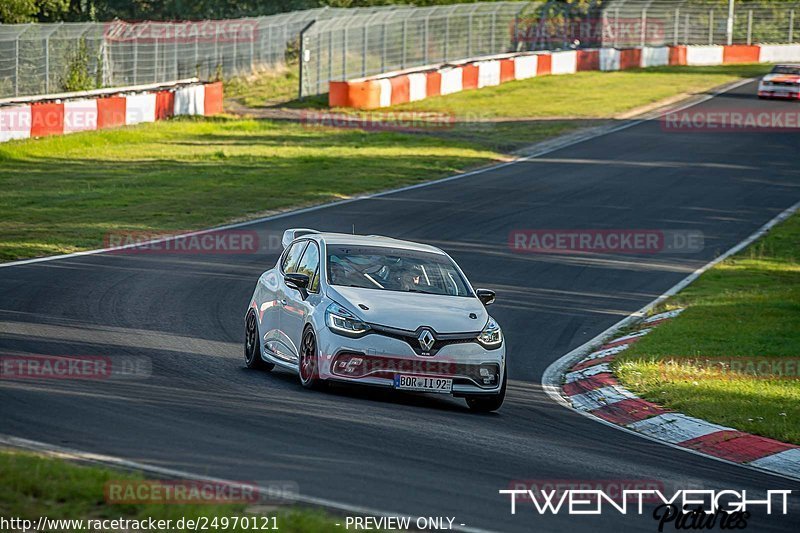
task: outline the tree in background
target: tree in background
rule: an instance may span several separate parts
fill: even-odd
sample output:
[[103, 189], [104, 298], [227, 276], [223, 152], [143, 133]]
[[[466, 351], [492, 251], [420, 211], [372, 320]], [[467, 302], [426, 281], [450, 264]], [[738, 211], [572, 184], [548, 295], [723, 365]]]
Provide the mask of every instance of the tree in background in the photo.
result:
[[22, 23], [38, 21], [45, 22], [60, 21], [67, 12], [71, 0], [0, 0], [0, 23]]

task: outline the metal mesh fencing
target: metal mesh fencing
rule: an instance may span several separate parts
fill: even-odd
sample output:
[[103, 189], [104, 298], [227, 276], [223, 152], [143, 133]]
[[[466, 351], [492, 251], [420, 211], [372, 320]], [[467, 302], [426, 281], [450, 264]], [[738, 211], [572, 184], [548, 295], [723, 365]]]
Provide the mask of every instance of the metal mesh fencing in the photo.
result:
[[296, 57], [300, 31], [311, 21], [394, 10], [394, 6], [365, 8], [320, 8], [252, 18], [172, 23], [147, 21], [138, 23], [129, 23], [119, 20], [106, 23], [75, 23], [0, 25], [0, 98], [45, 94], [75, 89], [76, 75], [83, 89], [166, 82], [195, 76], [205, 79], [236, 76], [275, 66]]
[[602, 42], [604, 46], [624, 47], [646, 45], [677, 45], [681, 44], [706, 45], [769, 43], [786, 43], [797, 42], [800, 28], [797, 18], [800, 13], [800, 2], [786, 1], [777, 2], [737, 1], [733, 3], [733, 11], [729, 14], [729, 3], [725, 0], [611, 0], [604, 3], [602, 15], [604, 29]]
[[515, 22], [518, 16], [530, 4], [527, 2], [484, 2], [428, 7], [403, 7], [317, 21], [302, 35], [301, 96], [326, 93], [330, 81], [360, 77], [429, 64], [512, 51]]

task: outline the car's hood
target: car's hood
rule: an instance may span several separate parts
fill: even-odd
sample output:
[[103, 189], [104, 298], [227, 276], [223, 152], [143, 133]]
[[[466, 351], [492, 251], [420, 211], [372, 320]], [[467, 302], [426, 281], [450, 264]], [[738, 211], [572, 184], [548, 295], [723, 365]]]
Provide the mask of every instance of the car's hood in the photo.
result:
[[800, 75], [786, 74], [775, 73], [773, 74], [768, 74], [764, 76], [763, 81], [775, 82], [786, 83], [793, 83], [800, 84]]
[[[457, 333], [476, 332], [481, 331], [488, 319], [488, 314], [482, 303], [475, 297], [460, 297], [337, 286], [331, 286], [327, 289], [329, 297], [357, 314], [360, 319], [366, 322], [410, 331], [414, 331], [421, 326], [428, 326], [438, 333]], [[367, 311], [359, 305], [367, 306]], [[471, 313], [477, 318], [469, 318]]]

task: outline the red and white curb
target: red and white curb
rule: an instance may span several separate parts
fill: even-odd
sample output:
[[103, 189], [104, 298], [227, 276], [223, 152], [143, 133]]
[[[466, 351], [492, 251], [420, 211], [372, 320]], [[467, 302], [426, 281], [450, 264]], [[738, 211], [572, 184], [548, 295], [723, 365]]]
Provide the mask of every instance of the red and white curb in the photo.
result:
[[681, 308], [649, 317], [641, 323], [642, 329], [604, 343], [600, 348], [581, 359], [566, 372], [561, 391], [572, 407], [612, 424], [618, 425], [651, 438], [706, 455], [792, 477], [800, 478], [800, 447], [760, 436], [750, 434], [675, 412], [638, 397], [633, 393], [620, 385], [612, 371], [610, 363], [621, 353], [659, 325], [680, 314]]

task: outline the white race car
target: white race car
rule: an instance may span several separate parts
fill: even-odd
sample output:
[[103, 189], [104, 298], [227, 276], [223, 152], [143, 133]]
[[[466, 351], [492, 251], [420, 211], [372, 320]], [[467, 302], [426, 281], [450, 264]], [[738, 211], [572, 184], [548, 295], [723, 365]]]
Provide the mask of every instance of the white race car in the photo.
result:
[[765, 76], [760, 80], [758, 90], [758, 98], [800, 99], [800, 65], [792, 64], [775, 65], [770, 73]]
[[316, 388], [333, 381], [388, 387], [400, 390], [448, 394], [465, 398], [471, 409], [485, 412], [497, 410], [503, 402], [506, 389], [505, 345], [501, 328], [485, 309], [496, 298], [493, 290], [473, 289], [456, 263], [444, 251], [431, 246], [379, 236], [361, 236], [292, 228], [283, 234], [284, 251], [274, 267], [260, 276], [245, 317], [245, 360], [247, 367], [271, 370], [275, 365], [297, 373], [303, 387]]

